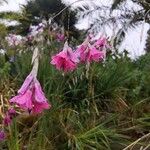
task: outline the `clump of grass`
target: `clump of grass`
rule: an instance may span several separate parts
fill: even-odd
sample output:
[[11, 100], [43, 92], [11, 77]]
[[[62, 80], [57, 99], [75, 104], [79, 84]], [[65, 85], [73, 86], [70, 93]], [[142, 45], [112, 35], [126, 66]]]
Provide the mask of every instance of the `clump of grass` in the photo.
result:
[[[148, 64], [150, 56], [144, 56], [140, 59], [134, 62], [129, 59], [122, 57], [114, 60], [110, 57], [108, 57], [105, 63], [91, 64], [87, 78], [86, 69], [81, 63], [77, 70], [71, 73], [65, 74], [57, 70], [49, 64], [50, 58], [47, 54], [52, 53], [51, 48], [45, 47], [41, 57], [38, 77], [46, 95], [52, 105], [52, 108], [39, 116], [30, 116], [22, 111], [8, 130], [10, 134], [2, 145], [7, 149], [14, 150], [20, 149], [29, 150], [54, 150], [63, 150], [61, 149], [70, 150], [82, 150], [86, 149], [93, 150], [117, 150], [128, 149], [132, 148], [134, 149], [142, 147], [148, 150], [149, 146], [148, 140], [149, 138], [149, 126], [150, 128], [149, 119], [149, 102], [150, 100], [149, 95], [150, 93], [149, 66], [143, 64]], [[18, 56], [17, 60], [12, 65], [9, 63], [4, 61], [0, 62], [1, 69], [0, 70], [0, 75], [2, 76], [0, 84], [0, 93], [1, 97], [5, 98], [5, 104], [9, 105], [8, 101], [11, 95], [15, 95], [15, 93], [22, 83], [24, 79], [31, 69], [31, 51], [27, 51]], [[10, 72], [13, 68], [14, 72]], [[57, 48], [54, 43], [55, 49]]]

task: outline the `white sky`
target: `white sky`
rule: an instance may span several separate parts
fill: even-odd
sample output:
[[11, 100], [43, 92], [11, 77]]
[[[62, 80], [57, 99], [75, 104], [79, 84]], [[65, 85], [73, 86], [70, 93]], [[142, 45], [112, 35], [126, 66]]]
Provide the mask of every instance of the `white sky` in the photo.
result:
[[0, 12], [3, 11], [19, 11], [20, 9], [21, 4], [25, 4], [26, 0], [8, 0], [8, 4], [4, 4], [1, 6], [0, 7]]
[[[140, 55], [144, 54], [144, 49], [145, 41], [147, 34], [147, 30], [149, 29], [149, 25], [148, 24], [144, 24], [140, 26], [135, 30], [133, 31], [129, 31], [127, 38], [126, 38], [121, 47], [121, 49], [126, 49], [130, 51], [130, 55], [135, 58], [136, 57]], [[2, 6], [0, 6], [0, 11], [19, 11], [20, 9], [21, 4], [25, 4], [26, 0], [8, 0], [9, 3]], [[100, 0], [94, 0], [93, 1], [98, 3], [96, 4], [102, 4], [109, 5], [111, 2], [111, 0], [101, 0], [101, 3]], [[80, 29], [84, 28], [89, 25], [86, 22], [78, 24], [78, 26]], [[70, 3], [74, 2], [78, 0], [64, 0], [62, 1], [69, 3], [67, 4], [72, 4]], [[82, 2], [83, 3], [90, 0], [83, 0], [85, 1], [81, 0]], [[73, 6], [79, 5], [81, 4], [77, 3]], [[109, 32], [108, 35], [111, 35], [111, 32]], [[132, 5], [131, 3], [130, 5]]]

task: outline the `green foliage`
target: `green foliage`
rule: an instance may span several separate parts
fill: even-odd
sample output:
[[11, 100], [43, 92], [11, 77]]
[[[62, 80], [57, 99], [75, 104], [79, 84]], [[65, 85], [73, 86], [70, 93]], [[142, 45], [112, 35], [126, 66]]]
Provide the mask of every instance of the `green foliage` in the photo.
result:
[[[37, 116], [32, 115], [22, 112], [18, 115], [11, 126], [5, 130], [8, 131], [7, 139], [2, 143], [0, 143], [0, 149], [19, 150], [19, 149], [36, 150], [63, 150], [121, 150], [128, 146], [135, 150], [143, 148], [149, 148], [150, 111], [150, 78], [149, 74], [150, 70], [150, 54], [145, 55], [136, 60], [132, 60], [125, 56], [115, 56], [114, 60], [110, 54], [104, 62], [98, 63], [93, 63], [89, 66], [80, 63], [78, 67], [74, 72], [68, 73], [64, 73], [55, 69], [55, 67], [49, 64], [50, 60], [50, 56], [62, 47], [64, 43], [59, 43], [50, 39], [50, 45], [44, 43], [43, 45], [38, 44], [40, 51], [40, 63], [38, 75], [38, 78], [48, 99], [52, 106], [52, 108]], [[0, 100], [5, 104], [4, 107], [8, 107], [8, 100], [15, 94], [22, 84], [24, 80], [31, 70], [32, 46], [27, 45], [22, 47], [20, 52], [19, 47], [8, 50], [6, 56], [0, 55]], [[42, 0], [37, 0], [38, 4], [33, 1], [29, 1], [21, 16], [22, 23], [28, 28], [31, 22], [36, 24], [37, 20], [33, 18], [37, 15], [40, 19], [45, 17], [47, 18], [62, 9], [61, 7], [49, 7], [49, 2], [59, 3], [56, 1], [47, 1], [44, 4]], [[65, 26], [68, 19], [61, 14], [57, 19], [63, 27], [63, 22], [66, 18]], [[0, 25], [2, 38], [5, 36], [5, 27]], [[7, 57], [11, 57], [13, 55], [9, 51], [12, 51], [15, 58], [15, 62], [10, 62]], [[65, 18], [60, 21], [61, 17]], [[65, 15], [69, 15], [67, 11]]]
[[0, 12], [0, 18], [3, 19], [14, 20], [18, 21], [20, 17], [21, 14], [17, 12], [13, 12], [12, 11], [8, 12]]
[[0, 34], [0, 38], [1, 40], [5, 37], [7, 33], [7, 29], [5, 25], [4, 24], [0, 24], [0, 29], [1, 33]]
[[4, 24], [0, 23], [0, 32], [1, 30], [0, 35], [0, 50], [2, 48], [3, 49], [4, 48], [4, 44], [3, 46], [4, 39], [7, 34], [8, 33], [7, 28]]
[[[11, 133], [3, 144], [8, 149], [13, 150], [21, 149], [36, 150], [50, 150], [48, 149], [57, 150], [82, 150], [86, 149], [93, 150], [121, 150], [148, 133], [150, 126], [149, 121], [150, 115], [149, 111], [150, 91], [150, 80], [149, 76], [150, 66], [150, 55], [148, 54], [134, 61], [120, 55], [120, 57], [115, 56], [113, 60], [111, 55], [107, 57], [106, 61], [102, 63], [92, 63], [88, 71], [84, 64], [80, 64], [77, 70], [71, 73], [64, 74], [61, 72], [56, 70], [53, 66], [49, 64], [50, 58], [48, 54], [56, 53], [56, 50], [60, 48], [60, 45], [55, 42], [48, 46], [44, 46], [44, 49], [41, 49], [40, 65], [39, 68], [38, 78], [48, 99], [52, 105], [52, 108], [39, 116], [31, 116], [25, 113], [21, 113], [16, 119], [10, 129], [9, 133]], [[6, 79], [9, 81], [13, 79], [13, 85], [6, 81], [4, 86], [0, 83], [0, 89], [3, 89], [9, 97], [16, 92], [22, 84], [24, 80], [31, 70], [31, 63], [32, 52], [29, 48], [21, 53], [16, 54], [16, 61], [12, 64], [5, 61], [4, 57], [1, 57], [0, 67], [3, 69], [2, 80]], [[143, 141], [137, 142], [134, 147], [136, 149], [140, 149], [141, 146], [146, 147], [147, 145], [148, 137]], [[10, 88], [4, 89], [8, 86]], [[11, 92], [7, 90], [11, 89]]]
[[[11, 67], [10, 63], [5, 61], [5, 57], [3, 55], [2, 57], [0, 53], [0, 86], [1, 84], [2, 85], [4, 80], [7, 80], [10, 76], [10, 71]], [[1, 89], [1, 86], [0, 87]]]
[[[76, 12], [71, 10], [71, 9], [66, 7], [61, 1], [62, 0], [31, 0], [33, 1], [28, 1], [26, 5], [23, 5], [22, 10], [22, 16], [23, 17], [19, 18], [20, 25], [18, 27], [19, 33], [24, 34], [26, 34], [28, 31], [31, 24], [34, 25], [36, 25], [42, 21], [43, 19], [47, 21], [48, 22], [52, 17], [52, 23], [55, 22], [61, 27], [62, 27], [66, 30], [65, 31], [69, 32], [70, 35], [74, 35], [77, 39], [78, 33], [77, 35], [77, 30], [74, 26], [77, 20], [76, 16]], [[58, 12], [62, 12], [60, 14], [55, 17], [54, 17]], [[61, 10], [65, 9], [64, 10], [64, 11]]]

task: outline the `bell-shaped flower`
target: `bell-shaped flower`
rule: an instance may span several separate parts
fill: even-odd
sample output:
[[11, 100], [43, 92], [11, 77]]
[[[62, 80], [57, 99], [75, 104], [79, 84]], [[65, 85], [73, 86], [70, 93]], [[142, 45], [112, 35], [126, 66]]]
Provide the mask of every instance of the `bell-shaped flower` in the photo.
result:
[[94, 44], [94, 46], [98, 49], [102, 51], [104, 48], [110, 48], [110, 44], [109, 46], [107, 39], [105, 37], [101, 37], [97, 40], [96, 41]]
[[76, 51], [76, 53], [79, 57], [81, 62], [89, 62], [91, 63], [93, 61], [99, 62], [99, 61], [103, 60], [104, 56], [105, 55], [103, 51], [97, 50], [96, 47], [92, 46], [90, 43], [90, 38], [88, 37], [78, 48]]
[[22, 86], [18, 91], [18, 95], [14, 97], [10, 100], [11, 103], [15, 103], [16, 104], [21, 108], [29, 111], [30, 112], [35, 114], [40, 113], [45, 109], [49, 109], [50, 107], [50, 105], [48, 103], [44, 93], [43, 92], [40, 84], [36, 77], [32, 74], [32, 71], [27, 77], [24, 82]]
[[87, 60], [88, 62], [92, 62], [93, 61], [98, 62], [103, 60], [105, 56], [105, 53], [102, 51], [97, 50], [95, 47], [91, 47], [89, 50]]
[[51, 64], [55, 65], [58, 70], [62, 70], [66, 72], [75, 70], [77, 66], [78, 60], [76, 53], [74, 53], [70, 47], [69, 47], [67, 42], [66, 42], [62, 51], [54, 56], [52, 56], [52, 59]]
[[10, 101], [12, 103], [16, 103], [20, 108], [28, 110], [32, 110], [33, 105], [32, 104], [32, 92], [29, 88], [24, 94], [19, 93], [17, 96], [13, 97]]

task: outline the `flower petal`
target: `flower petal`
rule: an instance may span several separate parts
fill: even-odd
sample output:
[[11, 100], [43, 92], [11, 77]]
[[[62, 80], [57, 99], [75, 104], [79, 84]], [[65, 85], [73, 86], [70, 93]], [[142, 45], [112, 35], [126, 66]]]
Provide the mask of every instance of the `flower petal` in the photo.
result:
[[40, 113], [45, 109], [50, 109], [51, 106], [46, 102], [38, 103], [39, 102], [34, 102], [34, 106], [32, 110], [32, 113], [36, 114]]
[[43, 91], [42, 90], [41, 86], [38, 80], [36, 78], [35, 80], [34, 83], [35, 81], [34, 86], [34, 91], [35, 89], [34, 93], [35, 91], [34, 95], [35, 101], [39, 102], [39, 103], [43, 102], [47, 102], [47, 100]]
[[21, 94], [16, 96], [11, 99], [10, 100], [11, 103], [15, 103], [16, 104], [23, 109], [29, 110], [27, 109], [32, 109], [32, 93], [29, 89], [23, 94]]
[[32, 74], [30, 73], [26, 78], [22, 86], [21, 87], [18, 91], [19, 94], [24, 94], [29, 87], [33, 79], [34, 78]]

